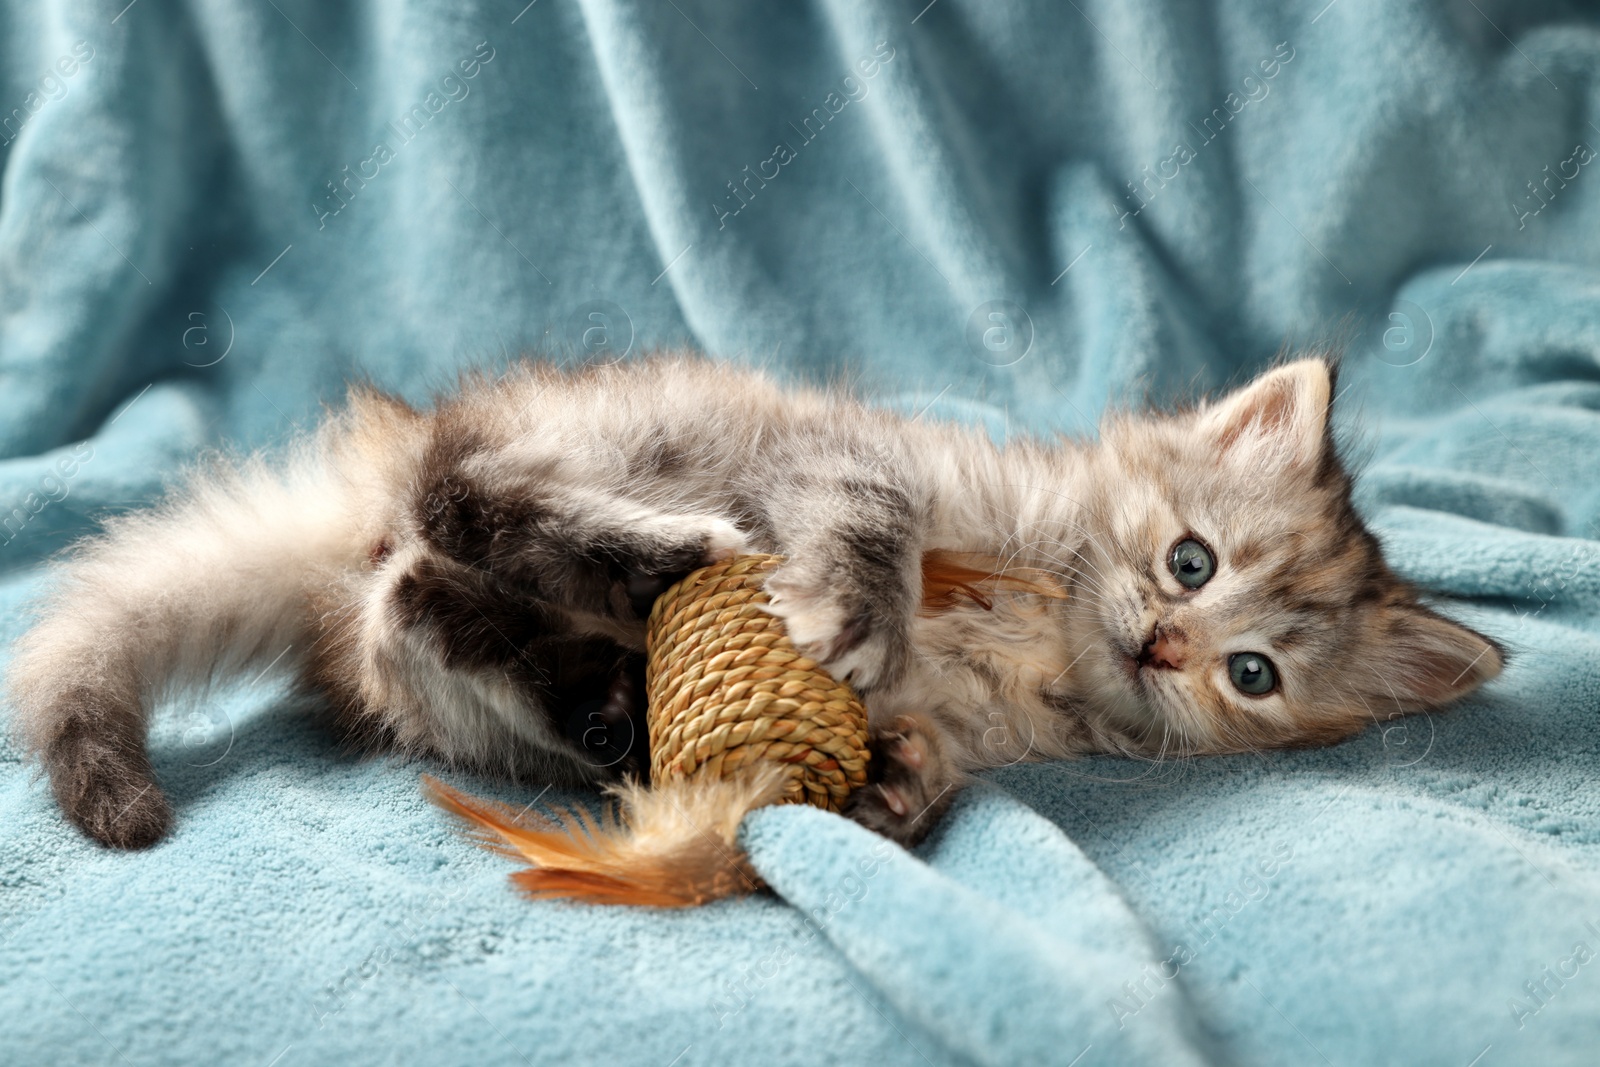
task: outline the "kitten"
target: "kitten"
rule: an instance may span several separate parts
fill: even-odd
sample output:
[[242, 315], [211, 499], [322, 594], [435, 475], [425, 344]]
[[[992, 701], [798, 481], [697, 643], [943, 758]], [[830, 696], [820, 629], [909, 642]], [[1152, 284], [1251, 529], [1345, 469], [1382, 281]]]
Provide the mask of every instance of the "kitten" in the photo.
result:
[[[88, 836], [113, 847], [144, 848], [163, 836], [172, 818], [146, 753], [147, 716], [162, 699], [229, 673], [290, 671], [352, 737], [468, 767], [558, 784], [613, 781], [640, 760], [644, 739], [638, 698], [644, 612], [666, 583], [699, 565], [750, 549], [786, 555], [767, 588], [795, 643], [861, 692], [870, 710], [876, 780], [853, 797], [849, 815], [898, 841], [916, 842], [937, 819], [971, 770], [1103, 751], [1155, 758], [1334, 743], [1371, 723], [1448, 704], [1500, 673], [1504, 654], [1494, 642], [1429, 610], [1390, 570], [1355, 510], [1329, 425], [1333, 370], [1318, 357], [1280, 366], [1233, 394], [1189, 412], [1109, 416], [1099, 443], [1027, 439], [997, 447], [978, 429], [900, 417], [833, 392], [781, 388], [759, 374], [690, 357], [656, 357], [627, 365], [566, 371], [530, 362], [497, 379], [475, 378], [427, 411], [365, 387], [283, 461], [214, 462], [158, 508], [116, 518], [57, 566], [39, 622], [17, 644], [8, 683], [21, 739], [42, 760], [61, 808]], [[987, 580], [946, 580], [944, 611], [918, 610], [940, 593], [925, 558], [998, 560]], [[1039, 596], [1039, 582], [1000, 580], [1010, 573], [1042, 576], [1057, 595]], [[728, 802], [747, 806], [761, 800], [759, 787]], [[635, 814], [651, 794], [633, 788]]]

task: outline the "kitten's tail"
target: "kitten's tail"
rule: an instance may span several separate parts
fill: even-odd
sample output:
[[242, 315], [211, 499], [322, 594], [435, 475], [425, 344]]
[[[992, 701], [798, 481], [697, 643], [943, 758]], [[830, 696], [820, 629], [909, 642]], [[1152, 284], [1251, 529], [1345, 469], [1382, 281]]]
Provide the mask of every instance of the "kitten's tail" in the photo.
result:
[[171, 811], [154, 777], [146, 748], [147, 713], [162, 696], [199, 686], [222, 675], [296, 665], [307, 643], [306, 589], [337, 558], [349, 555], [348, 494], [327, 464], [308, 453], [283, 476], [254, 461], [234, 466], [220, 463], [162, 506], [112, 519], [104, 534], [81, 544], [51, 575], [49, 594], [36, 625], [17, 642], [6, 680], [15, 728], [24, 747], [41, 758], [63, 812], [89, 836], [112, 847], [148, 847], [165, 833]]
[[685, 907], [761, 889], [764, 884], [735, 840], [738, 828], [746, 813], [779, 800], [792, 768], [764, 764], [733, 778], [670, 782], [651, 789], [631, 781], [612, 788], [622, 810], [609, 809], [598, 819], [581, 807], [547, 816], [468, 796], [424, 774], [423, 787], [428, 798], [464, 822], [470, 837], [490, 850], [534, 864], [510, 878], [529, 897], [567, 899], [590, 903]]

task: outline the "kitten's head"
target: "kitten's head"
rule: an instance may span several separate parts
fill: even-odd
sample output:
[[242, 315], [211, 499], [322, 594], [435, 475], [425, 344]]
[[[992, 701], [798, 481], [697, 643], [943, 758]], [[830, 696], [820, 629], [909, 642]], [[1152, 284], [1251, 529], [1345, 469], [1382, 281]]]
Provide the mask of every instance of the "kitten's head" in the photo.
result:
[[1085, 546], [1077, 596], [1095, 625], [1077, 675], [1089, 683], [1104, 724], [1149, 753], [1212, 753], [1336, 742], [1375, 722], [1447, 705], [1500, 673], [1504, 654], [1494, 642], [1424, 607], [1414, 589], [1393, 575], [1351, 503], [1351, 479], [1341, 463], [1329, 426], [1334, 371], [1318, 358], [1278, 367], [1217, 402], [1175, 416], [1123, 416], [1106, 425], [1100, 457], [1107, 473], [1097, 529], [1108, 531]]

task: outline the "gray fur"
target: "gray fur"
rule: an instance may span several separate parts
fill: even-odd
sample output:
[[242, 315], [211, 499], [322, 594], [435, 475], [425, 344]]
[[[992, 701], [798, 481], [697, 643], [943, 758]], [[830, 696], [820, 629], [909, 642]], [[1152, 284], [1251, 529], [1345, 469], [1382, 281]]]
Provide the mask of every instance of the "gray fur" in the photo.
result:
[[[1325, 429], [1332, 379], [1322, 362], [1293, 363], [1217, 405], [1175, 415], [1123, 417], [1104, 443], [1022, 441], [1001, 450], [972, 428], [902, 418], [831, 391], [785, 390], [756, 374], [689, 357], [655, 357], [629, 365], [569, 372], [530, 362], [497, 379], [474, 379], [428, 412], [366, 390], [282, 462], [214, 466], [155, 510], [113, 520], [63, 561], [37, 624], [19, 643], [8, 681], [19, 735], [44, 764], [63, 810], [88, 835], [110, 846], [144, 847], [162, 836], [170, 817], [144, 748], [148, 714], [163, 699], [224, 674], [274, 665], [320, 696], [351, 736], [533, 781], [598, 782], [630, 763], [600, 758], [573, 739], [568, 708], [599, 706], [612, 729], [628, 725], [623, 679], [643, 646], [642, 607], [674, 576], [738, 550], [778, 551], [789, 559], [767, 586], [796, 643], [862, 692], [872, 714], [877, 780], [853, 800], [852, 817], [903, 842], [922, 837], [973, 769], [1099, 751], [1160, 756], [1334, 741], [1373, 719], [1442, 705], [1498, 673], [1502, 656], [1489, 641], [1427, 611], [1389, 571], [1349, 504], [1349, 486]], [[1011, 591], [934, 616], [920, 612], [922, 555], [932, 549], [990, 557], [1019, 572], [1047, 575], [1064, 600]], [[1244, 630], [1292, 669], [1279, 695], [1246, 701], [1217, 683], [1216, 660]], [[1201, 597], [1174, 587], [1162, 563], [1174, 537], [1203, 526], [1225, 565], [1235, 544], [1241, 566]], [[1189, 672], [1144, 654], [1161, 633], [1188, 641]], [[1384, 650], [1402, 648], [1395, 681], [1349, 669]], [[1333, 538], [1327, 564], [1307, 562], [1295, 547]]]

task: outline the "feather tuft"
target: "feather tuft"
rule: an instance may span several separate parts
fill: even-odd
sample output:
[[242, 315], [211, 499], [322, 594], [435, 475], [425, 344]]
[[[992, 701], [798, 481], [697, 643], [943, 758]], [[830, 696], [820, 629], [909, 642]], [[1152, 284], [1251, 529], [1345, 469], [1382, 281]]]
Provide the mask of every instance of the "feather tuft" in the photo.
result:
[[921, 564], [923, 592], [920, 614], [928, 617], [953, 609], [964, 597], [985, 611], [993, 610], [993, 596], [999, 592], [1024, 592], [1055, 599], [1065, 599], [1067, 594], [1058, 581], [1044, 570], [1010, 566], [998, 557], [977, 553], [962, 553], [934, 548], [924, 553]]
[[607, 807], [598, 818], [581, 806], [541, 814], [466, 795], [428, 775], [421, 776], [424, 795], [460, 821], [467, 837], [484, 848], [533, 865], [510, 876], [520, 891], [535, 899], [563, 899], [600, 904], [628, 904], [658, 907], [688, 907], [761, 889], [764, 885], [736, 840], [739, 825], [747, 812], [780, 801], [794, 769], [773, 764], [756, 766], [735, 777], [714, 780], [672, 781], [651, 789], [631, 780], [608, 789], [618, 803]]

